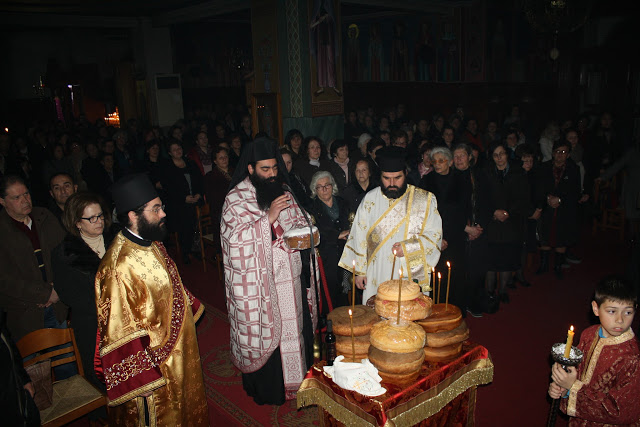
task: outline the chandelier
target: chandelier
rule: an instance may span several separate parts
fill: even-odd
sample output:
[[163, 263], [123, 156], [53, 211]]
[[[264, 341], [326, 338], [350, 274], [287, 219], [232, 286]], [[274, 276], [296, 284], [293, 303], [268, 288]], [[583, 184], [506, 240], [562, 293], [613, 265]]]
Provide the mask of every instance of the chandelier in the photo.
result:
[[544, 33], [551, 33], [555, 34], [572, 32], [584, 25], [594, 4], [594, 0], [521, 0], [522, 4], [522, 8], [528, 21], [535, 30]]

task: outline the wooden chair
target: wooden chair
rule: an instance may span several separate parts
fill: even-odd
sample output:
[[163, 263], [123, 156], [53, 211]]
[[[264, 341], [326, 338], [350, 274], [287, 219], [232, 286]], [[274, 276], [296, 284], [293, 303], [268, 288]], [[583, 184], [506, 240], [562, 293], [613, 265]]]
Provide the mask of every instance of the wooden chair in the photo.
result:
[[594, 184], [594, 200], [595, 211], [592, 230], [594, 236], [598, 230], [616, 230], [619, 234], [620, 241], [624, 241], [625, 225], [626, 219], [624, 209], [619, 207], [618, 198], [618, 188], [621, 187], [619, 181], [622, 181], [624, 175], [620, 175], [620, 179], [615, 175], [609, 182], [603, 181], [596, 181]]
[[[85, 415], [94, 410], [107, 404], [107, 396], [86, 380], [81, 360], [72, 328], [66, 329], [42, 329], [31, 332], [22, 338], [17, 344], [19, 350], [23, 358], [33, 354], [38, 354], [23, 364], [26, 367], [58, 355], [68, 354], [72, 355], [51, 362], [51, 368], [59, 365], [72, 362], [76, 363], [79, 374], [53, 383], [53, 404], [48, 408], [40, 411], [41, 422], [43, 426], [53, 427], [67, 424]], [[55, 350], [49, 350], [53, 347], [61, 345], [71, 343], [73, 351], [68, 347]]]
[[200, 234], [200, 240], [201, 256], [204, 272], [208, 271], [207, 270], [205, 252], [205, 246], [208, 245], [212, 246], [214, 250], [214, 258], [218, 271], [219, 279], [222, 280], [222, 259], [221, 248], [215, 243], [213, 235], [213, 227], [218, 226], [218, 224], [213, 224], [212, 218], [210, 212], [210, 207], [208, 203], [206, 203], [202, 206], [197, 206], [196, 209], [198, 230]]

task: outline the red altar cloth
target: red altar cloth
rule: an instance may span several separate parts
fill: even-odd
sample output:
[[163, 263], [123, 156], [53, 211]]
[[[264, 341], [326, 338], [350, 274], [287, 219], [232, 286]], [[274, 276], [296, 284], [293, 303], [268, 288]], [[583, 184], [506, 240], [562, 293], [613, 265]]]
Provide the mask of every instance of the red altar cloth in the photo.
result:
[[382, 386], [388, 390], [385, 394], [375, 397], [368, 397], [352, 391], [342, 389], [323, 373], [324, 362], [317, 363], [308, 372], [297, 393], [297, 402], [298, 408], [310, 405], [317, 405], [341, 423], [350, 424], [380, 426], [409, 426], [417, 424], [435, 415], [444, 420], [437, 425], [445, 425], [450, 417], [455, 417], [458, 425], [473, 423], [473, 415], [475, 407], [475, 386], [491, 383], [493, 376], [493, 366], [488, 350], [480, 345], [467, 341], [463, 345], [462, 353], [454, 359], [441, 362], [424, 362], [420, 373], [415, 382], [402, 386], [382, 381]]

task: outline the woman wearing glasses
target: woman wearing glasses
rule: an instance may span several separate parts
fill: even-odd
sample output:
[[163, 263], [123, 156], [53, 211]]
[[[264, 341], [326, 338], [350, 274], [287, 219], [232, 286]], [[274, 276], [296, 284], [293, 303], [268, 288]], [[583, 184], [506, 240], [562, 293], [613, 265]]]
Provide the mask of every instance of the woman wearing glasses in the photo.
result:
[[431, 164], [435, 173], [429, 173], [423, 176], [419, 186], [435, 195], [437, 200], [437, 206], [442, 219], [442, 252], [436, 269], [444, 273], [443, 280], [447, 280], [446, 275], [448, 270], [447, 261], [455, 267], [450, 284], [450, 298], [449, 302], [461, 308], [462, 312], [466, 315], [466, 304], [462, 287], [466, 264], [464, 260], [465, 226], [465, 219], [461, 198], [462, 194], [460, 185], [461, 181], [458, 174], [453, 171], [453, 155], [448, 147], [438, 146], [431, 149]]
[[[312, 214], [315, 219], [315, 224], [320, 234], [320, 243], [318, 248], [325, 272], [326, 281], [333, 307], [347, 305], [347, 299], [342, 287], [343, 275], [343, 269], [337, 266], [343, 251], [350, 228], [348, 217], [349, 213], [348, 205], [345, 200], [337, 196], [338, 190], [336, 183], [330, 172], [326, 171], [315, 172], [312, 178], [310, 187], [313, 200]], [[326, 314], [330, 311], [323, 291], [319, 289], [323, 305], [321, 314]]]
[[74, 330], [86, 378], [104, 391], [105, 387], [96, 377], [93, 368], [93, 359], [96, 342], [97, 320], [95, 297], [95, 275], [101, 261], [115, 234], [111, 228], [111, 217], [99, 195], [87, 192], [78, 192], [69, 197], [65, 205], [63, 220], [67, 233], [63, 242], [55, 248], [52, 254], [53, 271], [57, 290], [59, 297], [71, 310], [71, 326]]
[[553, 144], [552, 159], [542, 164], [538, 173], [536, 181], [536, 198], [538, 206], [542, 206], [542, 212], [539, 222], [539, 240], [541, 259], [540, 267], [537, 274], [542, 274], [548, 271], [550, 252], [554, 247], [554, 271], [557, 278], [563, 279], [562, 266], [565, 260], [566, 249], [576, 243], [578, 235], [577, 220], [578, 201], [581, 197], [580, 173], [578, 167], [573, 160], [569, 159], [572, 144], [564, 138]]

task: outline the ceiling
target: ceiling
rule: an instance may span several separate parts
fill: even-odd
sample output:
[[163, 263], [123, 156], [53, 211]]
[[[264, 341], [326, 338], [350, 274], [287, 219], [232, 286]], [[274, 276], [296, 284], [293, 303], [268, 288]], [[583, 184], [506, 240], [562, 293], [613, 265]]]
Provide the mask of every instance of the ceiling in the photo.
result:
[[[0, 23], [3, 27], [32, 26], [51, 26], [126, 27], [135, 26], [140, 17], [151, 18], [155, 25], [168, 25], [181, 23], [227, 19], [250, 20], [248, 13], [252, 0], [65, 0], [0, 0]], [[373, 0], [342, 0], [342, 16], [349, 19], [368, 18], [393, 13], [423, 12], [449, 14], [456, 7], [470, 6], [474, 0]], [[597, 16], [629, 16], [638, 4], [631, 0], [621, 0], [614, 2], [607, 0], [596, 0], [591, 14]], [[522, 0], [484, 0], [488, 6], [495, 8], [518, 8]]]

